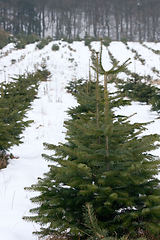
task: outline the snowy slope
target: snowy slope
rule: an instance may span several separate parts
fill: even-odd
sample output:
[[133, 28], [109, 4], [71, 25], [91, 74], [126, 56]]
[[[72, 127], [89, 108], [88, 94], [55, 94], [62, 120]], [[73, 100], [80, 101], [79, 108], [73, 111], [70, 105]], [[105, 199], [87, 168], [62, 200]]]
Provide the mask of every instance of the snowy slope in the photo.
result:
[[[19, 146], [12, 147], [11, 151], [16, 158], [11, 160], [6, 169], [0, 170], [0, 239], [11, 240], [34, 240], [39, 239], [31, 233], [40, 226], [22, 220], [23, 216], [28, 214], [29, 209], [33, 207], [29, 199], [36, 194], [25, 191], [23, 187], [36, 183], [36, 179], [44, 173], [48, 171], [47, 163], [40, 155], [46, 151], [43, 148], [43, 142], [53, 143], [64, 142], [64, 134], [63, 121], [67, 116], [66, 112], [67, 108], [76, 104], [75, 100], [70, 94], [66, 92], [65, 87], [70, 80], [88, 77], [89, 71], [89, 61], [91, 54], [88, 47], [85, 46], [83, 42], [74, 42], [70, 44], [60, 41], [55, 41], [60, 47], [59, 51], [53, 52], [51, 49], [53, 42], [49, 43], [44, 49], [40, 50], [36, 49], [36, 44], [27, 45], [25, 49], [19, 50], [14, 49], [14, 44], [9, 44], [0, 51], [0, 81], [11, 81], [11, 77], [17, 74], [23, 74], [27, 72], [33, 72], [45, 60], [48, 68], [52, 75], [48, 82], [42, 82], [40, 86], [38, 95], [40, 98], [35, 100], [32, 105], [32, 109], [28, 113], [28, 118], [35, 121], [32, 125], [23, 132], [24, 143]], [[130, 71], [135, 71], [135, 63], [137, 73], [146, 74], [150, 74], [154, 79], [158, 77], [151, 69], [155, 66], [158, 71], [160, 67], [158, 64], [159, 56], [138, 43], [128, 43], [129, 49], [121, 42], [112, 42], [109, 47], [110, 52], [114, 55], [114, 57], [122, 63], [130, 57], [132, 62], [129, 67]], [[150, 113], [150, 106], [143, 105], [135, 102], [130, 106], [118, 110], [125, 115], [129, 115], [136, 111], [138, 113], [132, 119], [132, 121], [143, 122], [154, 120], [156, 121], [150, 125], [146, 134], [156, 133], [160, 133], [160, 119], [155, 119], [159, 116], [154, 112]], [[103, 65], [107, 71], [111, 66], [107, 50], [104, 46], [103, 57]], [[134, 59], [134, 53], [130, 50], [133, 48], [137, 50], [146, 61], [146, 65], [142, 65], [140, 61]], [[97, 51], [100, 50], [100, 42], [93, 42], [91, 47]], [[154, 49], [159, 49], [160, 45], [150, 44], [148, 46]], [[157, 150], [155, 153], [160, 156], [160, 150]], [[12, 59], [16, 60], [16, 64], [12, 64]]]

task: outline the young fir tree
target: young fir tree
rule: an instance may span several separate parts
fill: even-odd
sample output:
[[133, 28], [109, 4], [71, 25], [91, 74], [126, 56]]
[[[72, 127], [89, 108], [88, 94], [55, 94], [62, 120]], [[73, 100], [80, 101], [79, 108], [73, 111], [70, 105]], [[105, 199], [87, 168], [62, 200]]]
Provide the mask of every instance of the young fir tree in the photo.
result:
[[[5, 151], [15, 144], [17, 144], [21, 143], [21, 135], [22, 131], [33, 121], [29, 121], [23, 120], [26, 115], [26, 112], [29, 107], [30, 103], [30, 100], [26, 101], [28, 97], [29, 98], [31, 90], [33, 89], [29, 89], [29, 86], [25, 83], [26, 78], [20, 76], [19, 78], [15, 80], [15, 82], [4, 84], [4, 82], [1, 86], [0, 108], [1, 116], [1, 120], [0, 118], [2, 128], [0, 138], [0, 149], [1, 151]], [[33, 100], [36, 94], [32, 92], [33, 96], [32, 95]], [[23, 78], [23, 83], [22, 81]]]
[[33, 191], [39, 191], [39, 195], [30, 200], [34, 203], [38, 203], [37, 207], [29, 211], [35, 215], [26, 217], [24, 219], [37, 222], [41, 225], [41, 230], [37, 233], [43, 236], [67, 231], [69, 235], [77, 237], [79, 233], [86, 239], [88, 235], [88, 228], [85, 223], [83, 212], [84, 207], [88, 202], [92, 207], [100, 229], [107, 229], [110, 235], [116, 232], [119, 236], [130, 233], [135, 234], [140, 230], [141, 232], [146, 230], [155, 234], [160, 232], [160, 194], [159, 181], [156, 176], [158, 172], [160, 161], [157, 157], [148, 152], [155, 149], [159, 146], [154, 142], [159, 140], [159, 136], [155, 134], [154, 135], [142, 136], [142, 132], [146, 129], [146, 124], [135, 123], [131, 124], [128, 117], [117, 115], [114, 111], [114, 107], [118, 107], [125, 104], [123, 97], [118, 94], [108, 94], [107, 87], [106, 75], [112, 74], [119, 71], [122, 67], [105, 72], [100, 61], [100, 72], [105, 75], [104, 87], [100, 86], [98, 82], [92, 82], [81, 84], [74, 93], [79, 105], [69, 109], [68, 114], [72, 118], [64, 123], [67, 129], [66, 138], [66, 143], [57, 145], [44, 143], [46, 148], [55, 152], [53, 155], [42, 155], [46, 160], [54, 162], [50, 167], [50, 171], [44, 175], [44, 178], [39, 178], [38, 183], [26, 189]]
[[36, 97], [38, 90], [39, 82], [44, 78], [43, 74], [39, 74], [35, 73], [36, 74], [28, 74], [26, 78], [25, 75], [18, 76], [18, 78], [13, 78], [13, 82], [9, 83], [1, 83], [0, 88], [0, 152], [5, 153], [10, 147], [14, 145], [18, 145], [22, 142], [21, 137], [22, 132], [32, 121], [29, 120], [27, 121], [23, 119], [26, 118], [26, 114], [27, 110], [31, 108], [31, 103]]
[[[134, 100], [141, 102], [145, 102], [147, 104], [154, 103], [155, 101], [155, 105], [157, 103], [156, 99], [158, 99], [157, 97], [160, 93], [160, 89], [154, 86], [149, 83], [142, 82], [142, 80], [144, 80], [143, 76], [140, 76], [136, 73], [132, 73], [130, 78], [127, 79], [127, 82], [122, 80], [119, 80], [119, 83], [121, 84], [117, 84], [117, 87], [123, 91], [126, 95], [128, 97], [133, 100]], [[141, 88], [141, 92], [140, 90]]]

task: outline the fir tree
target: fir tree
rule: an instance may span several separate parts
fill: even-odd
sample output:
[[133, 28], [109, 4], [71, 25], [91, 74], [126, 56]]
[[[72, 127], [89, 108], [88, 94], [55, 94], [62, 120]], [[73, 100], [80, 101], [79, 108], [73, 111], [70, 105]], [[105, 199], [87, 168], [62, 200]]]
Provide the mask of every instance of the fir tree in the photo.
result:
[[33, 185], [27, 189], [31, 191], [39, 191], [39, 195], [30, 200], [39, 205], [29, 211], [36, 215], [25, 217], [26, 220], [38, 222], [41, 226], [41, 230], [37, 233], [43, 236], [47, 235], [51, 235], [56, 232], [60, 233], [66, 231], [72, 236], [78, 236], [79, 233], [87, 239], [87, 228], [84, 222], [83, 210], [86, 203], [92, 204], [100, 229], [106, 229], [110, 235], [115, 232], [120, 236], [129, 233], [135, 235], [139, 229], [143, 231], [147, 230], [155, 234], [160, 232], [160, 224], [159, 220], [160, 210], [160, 196], [159, 181], [156, 176], [158, 172], [160, 161], [157, 157], [148, 152], [155, 149], [160, 146], [154, 142], [160, 140], [157, 134], [145, 136], [141, 135], [146, 128], [147, 123], [144, 124], [136, 123], [131, 124], [128, 117], [119, 115], [114, 112], [114, 107], [118, 107], [127, 103], [119, 92], [111, 94], [107, 92], [107, 78], [110, 74], [114, 74], [126, 67], [126, 63], [122, 66], [118, 67], [117, 63], [108, 73], [102, 68], [101, 57], [97, 68], [100, 73], [105, 76], [104, 88], [95, 82], [90, 81], [87, 88], [87, 81], [78, 86], [74, 94], [79, 105], [69, 109], [68, 114], [72, 118], [64, 123], [67, 129], [66, 138], [66, 143], [61, 143], [57, 146], [52, 144], [44, 144], [47, 149], [56, 152], [52, 155], [42, 155], [46, 160], [54, 162], [50, 167], [50, 171], [44, 175], [44, 178], [39, 178], [38, 183]]
[[22, 141], [22, 137], [21, 135], [24, 129], [30, 125], [34, 121], [28, 120], [23, 120], [26, 118], [26, 114], [27, 110], [31, 108], [31, 104], [36, 97], [40, 80], [44, 80], [43, 71], [32, 74], [27, 73], [27, 78], [25, 75], [21, 75], [12, 79], [13, 81], [10, 83], [1, 83], [0, 88], [0, 152], [3, 152], [3, 155], [12, 145], [19, 145]]
[[[19, 76], [19, 78], [15, 78], [13, 82], [5, 84], [3, 83], [1, 84], [1, 88], [0, 107], [1, 117], [0, 119], [2, 128], [0, 132], [1, 133], [0, 138], [0, 150], [4, 152], [8, 150], [11, 146], [15, 145], [19, 145], [22, 141], [21, 140], [22, 137], [20, 136], [25, 127], [28, 127], [29, 125], [32, 121], [28, 120], [28, 121], [24, 120], [24, 117], [26, 117], [26, 112], [30, 107], [31, 103], [34, 99], [37, 92], [36, 90], [37, 86], [34, 86], [34, 82], [32, 84], [29, 80], [29, 76], [27, 79], [23, 76]], [[32, 86], [29, 85], [33, 84]]]
[[123, 91], [126, 95], [128, 97], [133, 100], [139, 101], [140, 102], [144, 102], [148, 104], [153, 103], [157, 104], [157, 96], [159, 95], [160, 91], [158, 87], [153, 86], [149, 83], [142, 82], [143, 79], [144, 81], [144, 78], [135, 73], [131, 73], [132, 77], [128, 79], [127, 78], [127, 82], [122, 80], [118, 80], [120, 81], [118, 82], [122, 84], [117, 84], [117, 87]]

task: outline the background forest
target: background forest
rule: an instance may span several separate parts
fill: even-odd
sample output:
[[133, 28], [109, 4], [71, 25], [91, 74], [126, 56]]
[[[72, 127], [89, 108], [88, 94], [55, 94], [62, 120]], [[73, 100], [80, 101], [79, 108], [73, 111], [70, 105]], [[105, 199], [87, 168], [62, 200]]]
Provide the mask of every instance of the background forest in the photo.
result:
[[5, 30], [13, 34], [23, 33], [28, 34], [36, 33], [38, 36], [43, 37], [50, 36], [56, 39], [64, 37], [69, 39], [82, 38], [86, 36], [101, 37], [107, 36], [114, 40], [119, 40], [126, 39], [130, 41], [159, 41], [160, 31], [160, 0], [80, 0], [22, 0], [0, 0], [0, 27]]

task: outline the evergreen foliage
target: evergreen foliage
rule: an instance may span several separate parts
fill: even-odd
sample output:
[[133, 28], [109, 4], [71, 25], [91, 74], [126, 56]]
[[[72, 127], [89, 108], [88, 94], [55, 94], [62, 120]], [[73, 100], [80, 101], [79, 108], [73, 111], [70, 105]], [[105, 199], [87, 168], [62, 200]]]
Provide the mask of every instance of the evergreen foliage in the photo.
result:
[[58, 51], [59, 49], [59, 45], [57, 44], [53, 44], [52, 47], [53, 52], [54, 51]]
[[[141, 102], [152, 105], [151, 110], [154, 111], [160, 112], [160, 90], [159, 88], [154, 86], [149, 83], [145, 82], [142, 82], [142, 80], [144, 80], [143, 76], [140, 76], [136, 73], [129, 73], [131, 74], [131, 78], [128, 78], [127, 81], [122, 81], [124, 80], [120, 79], [117, 81], [117, 87], [128, 97], [133, 100]], [[149, 76], [148, 77], [149, 79]]]
[[89, 203], [86, 203], [84, 210], [84, 219], [86, 228], [88, 228], [88, 236], [91, 236], [87, 239], [89, 240], [94, 239], [102, 239], [106, 240], [109, 238], [105, 237], [108, 235], [108, 231], [107, 230], [105, 231], [106, 230], [101, 230], [99, 226], [95, 215], [93, 210], [93, 206]]
[[21, 49], [25, 48], [26, 45], [31, 43], [35, 43], [35, 42], [39, 41], [39, 37], [35, 34], [31, 34], [27, 35], [24, 33], [20, 33], [14, 36], [10, 34], [11, 33], [5, 31], [1, 29], [0, 30], [0, 49], [1, 49], [6, 45], [11, 42], [15, 43], [15, 47], [18, 49]]
[[151, 108], [152, 111], [158, 111], [156, 112], [160, 113], [160, 91], [158, 91], [158, 93], [154, 95], [152, 99], [151, 100], [152, 107]]
[[123, 89], [123, 91], [126, 95], [128, 97], [134, 100], [147, 103], [148, 104], [149, 104], [152, 98], [156, 93], [159, 89], [152, 85], [148, 83], [142, 82], [143, 77], [142, 77], [135, 73], [132, 73], [132, 77], [129, 79], [127, 79], [127, 82], [124, 82], [123, 80], [123, 84], [119, 87]]
[[[116, 83], [116, 87], [122, 91], [125, 95], [126, 96], [132, 100], [142, 102], [147, 104], [151, 104], [151, 110], [160, 113], [160, 90], [159, 88], [154, 86], [150, 83], [152, 79], [153, 78], [149, 75], [142, 76], [136, 73], [130, 71], [126, 68], [125, 67], [124, 71], [128, 76], [127, 81], [122, 80], [124, 79], [115, 78], [117, 77], [113, 75], [112, 77], [114, 82]], [[112, 64], [116, 64], [118, 62], [111, 53], [112, 52], [108, 51]]]
[[104, 37], [103, 40], [103, 45], [107, 47], [109, 46], [112, 41], [112, 39], [108, 36], [109, 37]]
[[38, 42], [39, 41], [39, 37], [35, 34], [25, 35], [27, 34], [19, 34], [21, 33], [17, 34], [15, 37], [10, 37], [10, 42], [14, 42], [15, 43], [15, 47], [18, 49], [22, 49], [25, 48], [26, 45], [32, 43]]
[[[117, 236], [108, 236], [108, 231], [105, 229], [101, 229], [99, 225], [96, 217], [94, 213], [93, 207], [90, 203], [86, 203], [86, 204], [84, 208], [84, 218], [86, 229], [88, 229], [87, 234], [88, 235], [87, 240], [101, 240], [99, 239], [108, 240], [126, 240], [131, 239], [127, 236], [129, 235], [125, 235], [119, 238], [117, 238]], [[145, 236], [136, 238], [138, 240], [146, 240]], [[116, 235], [116, 233], [114, 234]]]
[[30, 87], [31, 83], [32, 82], [28, 81], [32, 79], [31, 75], [27, 80], [24, 76], [19, 76], [18, 78], [14, 78], [14, 82], [9, 83], [5, 84], [1, 84], [1, 92], [0, 105], [1, 117], [0, 119], [2, 128], [0, 140], [0, 149], [1, 151], [5, 151], [15, 144], [17, 144], [21, 143], [21, 139], [20, 135], [24, 129], [26, 127], [29, 125], [30, 121], [25, 121], [23, 120], [26, 115], [25, 116], [27, 108], [28, 109], [36, 94], [37, 82], [34, 86], [34, 81], [32, 86]]
[[36, 74], [35, 72], [34, 76], [36, 79], [40, 79], [42, 81], [46, 81], [51, 75], [50, 71], [47, 69], [46, 61], [47, 60], [42, 58], [43, 62], [42, 60], [41, 67], [41, 69], [37, 69]]
[[67, 86], [66, 85], [67, 92], [73, 93], [78, 91], [79, 84], [80, 85], [85, 81], [82, 77], [82, 79], [78, 79], [77, 81], [74, 80], [69, 82]]
[[46, 45], [50, 44], [48, 43], [51, 42], [53, 39], [50, 37], [45, 38], [41, 39], [41, 41], [35, 46], [39, 49], [43, 49]]
[[92, 37], [86, 35], [84, 38], [84, 42], [85, 46], [89, 46], [87, 47], [91, 48], [91, 43], [92, 41], [96, 41], [100, 39]]
[[[105, 76], [104, 83], [104, 87], [100, 85], [98, 81], [84, 81], [78, 85], [73, 93], [77, 100], [78, 106], [70, 108], [68, 112], [70, 119], [64, 123], [67, 130], [66, 135], [66, 142], [58, 145], [45, 143], [44, 146], [49, 150], [54, 150], [54, 154], [50, 155], [43, 154], [43, 157], [48, 161], [52, 162], [49, 172], [44, 174], [44, 178], [39, 178], [37, 183], [26, 189], [33, 191], [38, 191], [39, 195], [30, 200], [39, 205], [29, 211], [35, 216], [24, 217], [25, 220], [33, 221], [41, 225], [41, 230], [35, 233], [44, 236], [67, 231], [70, 236], [77, 238], [78, 233], [86, 239], [88, 236], [88, 227], [85, 223], [84, 212], [84, 207], [86, 203], [91, 206], [98, 222], [93, 224], [99, 234], [108, 234], [110, 236], [115, 233], [119, 236], [129, 234], [135, 237], [139, 230], [143, 233], [146, 229], [153, 234], [159, 234], [160, 230], [160, 223], [159, 219], [160, 211], [160, 192], [159, 181], [156, 176], [158, 174], [160, 161], [157, 157], [151, 154], [150, 151], [158, 148], [159, 135], [155, 134], [145, 136], [142, 134], [148, 123], [130, 123], [129, 117], [118, 115], [114, 111], [115, 107], [119, 107], [129, 103], [125, 101], [121, 92], [109, 93], [107, 89], [107, 81], [109, 82], [109, 74], [114, 74], [126, 67], [126, 63], [119, 67], [117, 63], [110, 71], [105, 71], [102, 65], [100, 56], [100, 60], [97, 68], [101, 74]], [[102, 229], [107, 229], [106, 233]]]
[[0, 163], [4, 159], [6, 151], [13, 145], [19, 145], [22, 141], [22, 137], [21, 135], [24, 129], [30, 125], [34, 121], [28, 120], [24, 120], [26, 117], [26, 112], [31, 108], [31, 104], [36, 97], [38, 90], [39, 82], [43, 79], [43, 75], [39, 73], [33, 74], [28, 74], [26, 78], [24, 74], [17, 77], [15, 77], [11, 83], [1, 83], [0, 86], [0, 152], [2, 157], [0, 157]]

